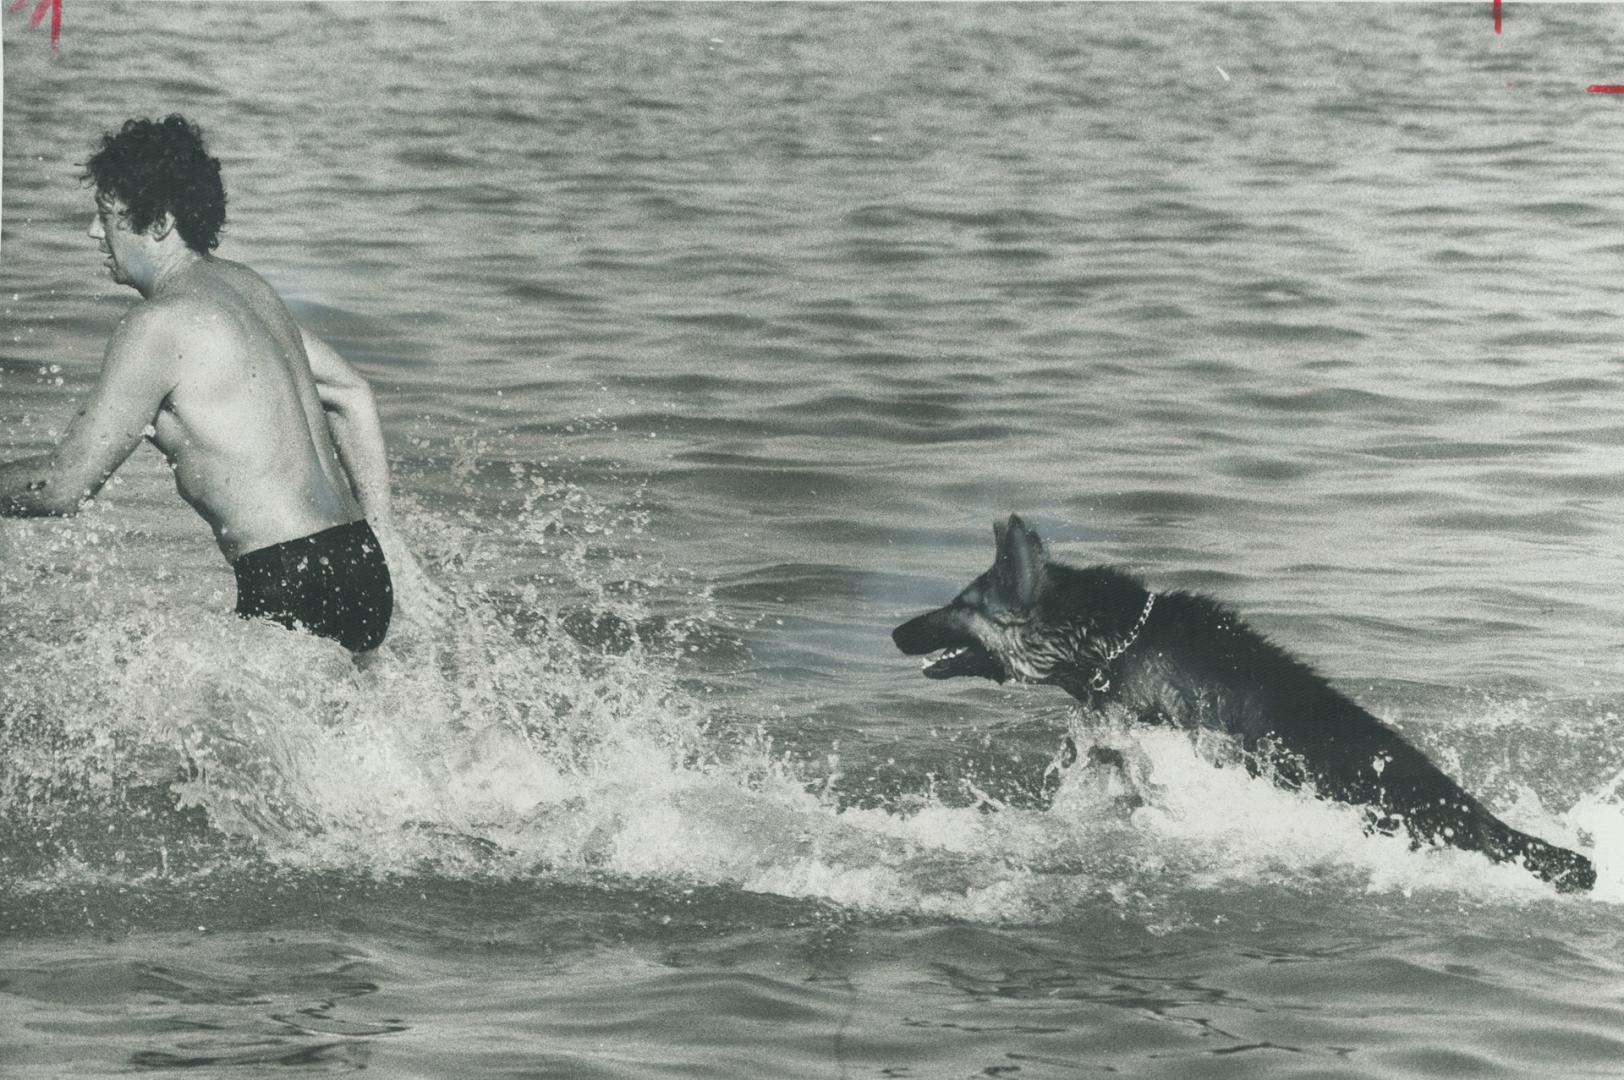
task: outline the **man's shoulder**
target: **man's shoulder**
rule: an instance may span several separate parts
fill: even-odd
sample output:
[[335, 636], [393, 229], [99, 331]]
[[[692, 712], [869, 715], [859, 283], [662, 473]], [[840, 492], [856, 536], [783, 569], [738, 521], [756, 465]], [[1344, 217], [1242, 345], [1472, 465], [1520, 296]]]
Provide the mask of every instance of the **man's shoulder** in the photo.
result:
[[171, 320], [161, 308], [155, 308], [150, 301], [142, 301], [132, 306], [119, 321], [108, 341], [102, 365], [102, 380], [137, 381], [141, 384], [171, 386], [177, 379], [177, 360], [181, 351], [178, 347]]
[[130, 358], [141, 357], [162, 363], [177, 359], [199, 347], [206, 347], [211, 337], [216, 336], [222, 321], [220, 308], [203, 298], [187, 295], [167, 295], [142, 300], [131, 307], [118, 322], [109, 341], [109, 355], [120, 354]]
[[175, 305], [171, 297], [142, 299], [130, 307], [116, 324], [110, 342], [111, 346], [127, 349], [138, 348], [152, 348], [165, 343], [173, 336], [182, 309]]
[[209, 370], [219, 370], [242, 352], [235, 343], [235, 323], [223, 306], [204, 295], [177, 292], [144, 299], [131, 307], [118, 322], [109, 341], [105, 365], [117, 365], [125, 370], [145, 372], [145, 377], [179, 385], [193, 380], [201, 370], [195, 362], [200, 358], [210, 358]]
[[135, 333], [167, 335], [177, 341], [199, 338], [214, 338], [234, 325], [245, 301], [252, 302], [244, 293], [255, 286], [268, 290], [262, 279], [246, 266], [221, 260], [211, 260], [208, 275], [138, 302], [126, 314], [120, 325]]

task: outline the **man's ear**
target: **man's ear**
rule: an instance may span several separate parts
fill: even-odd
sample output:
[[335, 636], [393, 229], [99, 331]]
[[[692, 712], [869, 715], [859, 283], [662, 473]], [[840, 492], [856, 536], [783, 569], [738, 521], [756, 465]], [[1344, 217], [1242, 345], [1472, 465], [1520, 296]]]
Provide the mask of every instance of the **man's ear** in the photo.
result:
[[167, 238], [169, 234], [175, 230], [176, 224], [172, 213], [166, 211], [154, 220], [148, 231], [150, 236], [155, 240], [161, 241]]

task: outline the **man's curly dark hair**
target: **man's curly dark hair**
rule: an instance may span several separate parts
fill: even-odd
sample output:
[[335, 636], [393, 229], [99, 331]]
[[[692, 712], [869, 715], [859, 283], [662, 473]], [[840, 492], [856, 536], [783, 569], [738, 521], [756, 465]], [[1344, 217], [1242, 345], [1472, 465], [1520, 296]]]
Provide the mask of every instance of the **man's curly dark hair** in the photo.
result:
[[103, 135], [99, 148], [86, 164], [80, 179], [93, 182], [100, 196], [119, 198], [127, 207], [129, 227], [143, 233], [166, 212], [172, 213], [178, 232], [188, 247], [202, 254], [216, 249], [225, 220], [226, 197], [220, 174], [220, 161], [207, 153], [200, 128], [176, 113], [159, 120], [129, 119], [118, 133]]

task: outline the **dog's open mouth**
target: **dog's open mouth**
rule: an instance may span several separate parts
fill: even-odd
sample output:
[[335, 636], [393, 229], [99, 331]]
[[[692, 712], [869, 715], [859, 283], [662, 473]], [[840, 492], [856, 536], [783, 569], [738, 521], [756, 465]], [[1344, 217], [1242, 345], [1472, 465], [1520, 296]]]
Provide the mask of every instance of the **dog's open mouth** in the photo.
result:
[[983, 677], [1000, 682], [1005, 681], [1005, 672], [986, 650], [977, 644], [969, 644], [950, 648], [926, 657], [922, 662], [922, 672], [926, 678], [941, 679], [969, 676]]
[[957, 612], [951, 606], [921, 615], [897, 627], [892, 634], [895, 644], [904, 654], [923, 657], [923, 673], [927, 678], [940, 679], [970, 676], [981, 677], [1003, 682], [1007, 676], [1004, 668], [963, 624]]

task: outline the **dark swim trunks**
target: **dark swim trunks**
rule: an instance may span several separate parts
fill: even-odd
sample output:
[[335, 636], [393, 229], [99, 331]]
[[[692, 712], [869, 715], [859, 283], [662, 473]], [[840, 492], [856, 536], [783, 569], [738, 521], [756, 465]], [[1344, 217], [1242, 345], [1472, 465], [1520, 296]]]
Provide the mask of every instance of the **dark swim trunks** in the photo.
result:
[[371, 650], [383, 641], [391, 619], [393, 604], [392, 580], [377, 537], [365, 519], [240, 555], [234, 564], [238, 589], [237, 614], [246, 618], [266, 618], [287, 627], [330, 638], [356, 653]]

